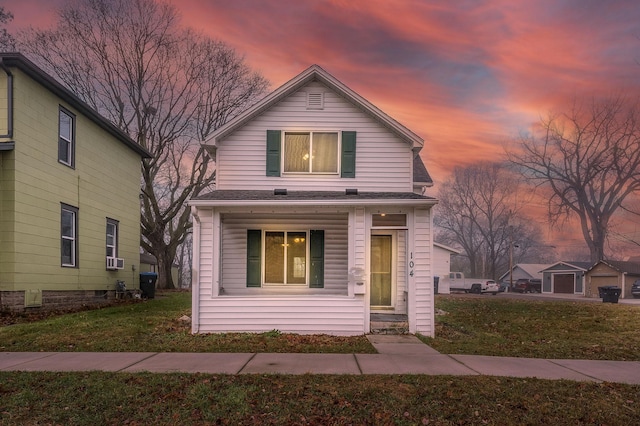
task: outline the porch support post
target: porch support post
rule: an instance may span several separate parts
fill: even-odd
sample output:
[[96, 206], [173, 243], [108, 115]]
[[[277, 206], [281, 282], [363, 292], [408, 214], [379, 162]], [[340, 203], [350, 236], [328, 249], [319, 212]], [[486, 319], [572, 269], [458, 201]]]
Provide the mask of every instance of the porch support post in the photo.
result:
[[193, 217], [192, 244], [193, 249], [191, 286], [192, 296], [192, 333], [198, 333], [199, 329], [199, 293], [200, 285], [199, 287], [200, 245], [200, 231], [201, 225], [197, 207], [191, 206], [191, 213]]
[[221, 220], [219, 211], [214, 209], [212, 219], [212, 236], [213, 242], [212, 265], [212, 284], [211, 297], [214, 298], [220, 296], [220, 279], [221, 275], [220, 272], [221, 250]]

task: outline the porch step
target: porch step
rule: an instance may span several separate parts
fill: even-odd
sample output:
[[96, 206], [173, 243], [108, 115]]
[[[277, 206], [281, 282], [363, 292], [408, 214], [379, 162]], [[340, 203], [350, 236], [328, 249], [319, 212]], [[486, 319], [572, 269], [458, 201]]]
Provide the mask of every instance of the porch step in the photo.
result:
[[389, 334], [391, 335], [408, 334], [409, 332], [408, 320], [406, 315], [390, 314], [382, 314], [376, 313], [370, 315], [370, 334]]

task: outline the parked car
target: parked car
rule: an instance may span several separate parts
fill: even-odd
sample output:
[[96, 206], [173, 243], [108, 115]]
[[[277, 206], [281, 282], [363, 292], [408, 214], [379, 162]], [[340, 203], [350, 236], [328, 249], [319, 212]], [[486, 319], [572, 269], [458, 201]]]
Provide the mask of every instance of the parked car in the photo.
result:
[[522, 293], [541, 293], [541, 279], [518, 279], [514, 286], [514, 291]]
[[638, 279], [632, 284], [631, 293], [632, 294], [634, 298], [640, 298], [640, 279]]

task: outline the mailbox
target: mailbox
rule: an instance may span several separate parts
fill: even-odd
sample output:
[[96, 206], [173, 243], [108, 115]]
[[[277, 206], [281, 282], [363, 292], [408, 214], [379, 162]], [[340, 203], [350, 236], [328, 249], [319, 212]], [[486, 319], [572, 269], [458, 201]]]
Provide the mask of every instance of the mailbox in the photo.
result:
[[365, 284], [366, 280], [366, 275], [364, 269], [359, 267], [354, 267], [349, 270], [349, 282], [353, 287], [353, 294], [366, 294], [366, 288]]

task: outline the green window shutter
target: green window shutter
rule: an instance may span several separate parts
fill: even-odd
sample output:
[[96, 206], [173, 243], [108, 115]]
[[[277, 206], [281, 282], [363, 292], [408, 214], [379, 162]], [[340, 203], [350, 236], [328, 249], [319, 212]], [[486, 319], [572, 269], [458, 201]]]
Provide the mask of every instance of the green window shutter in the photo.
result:
[[324, 230], [310, 230], [310, 281], [309, 288], [324, 288]]
[[267, 130], [266, 169], [266, 176], [280, 176], [281, 148], [281, 131], [277, 130]]
[[341, 165], [341, 178], [355, 178], [356, 158], [356, 131], [342, 131], [342, 142]]
[[261, 250], [262, 252], [261, 237], [262, 233], [261, 230], [247, 230], [247, 287], [261, 287]]

